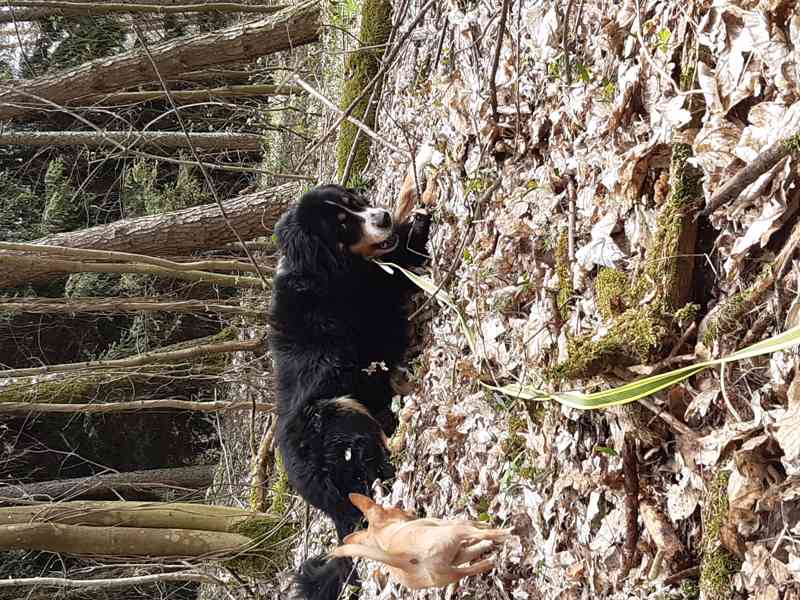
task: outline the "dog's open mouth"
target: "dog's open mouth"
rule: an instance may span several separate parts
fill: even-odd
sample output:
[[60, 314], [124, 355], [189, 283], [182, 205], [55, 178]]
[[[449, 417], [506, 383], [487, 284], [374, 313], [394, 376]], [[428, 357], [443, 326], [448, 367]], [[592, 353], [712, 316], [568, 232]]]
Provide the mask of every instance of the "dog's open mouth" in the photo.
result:
[[392, 233], [387, 239], [382, 242], [374, 244], [372, 246], [374, 250], [374, 255], [381, 255], [392, 251], [398, 246], [399, 242], [399, 237], [396, 233]]

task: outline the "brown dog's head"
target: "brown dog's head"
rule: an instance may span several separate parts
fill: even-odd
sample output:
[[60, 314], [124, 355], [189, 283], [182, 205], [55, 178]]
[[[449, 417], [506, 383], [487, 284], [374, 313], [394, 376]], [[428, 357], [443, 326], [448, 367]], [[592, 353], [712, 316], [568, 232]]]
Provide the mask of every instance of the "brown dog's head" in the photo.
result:
[[371, 531], [382, 528], [392, 522], [401, 521], [413, 521], [418, 517], [412, 512], [393, 507], [383, 508], [369, 497], [356, 493], [350, 493], [348, 496], [352, 504], [360, 510], [368, 522], [368, 529], [355, 532], [350, 534], [344, 538], [343, 542], [347, 544], [364, 542], [369, 535]]

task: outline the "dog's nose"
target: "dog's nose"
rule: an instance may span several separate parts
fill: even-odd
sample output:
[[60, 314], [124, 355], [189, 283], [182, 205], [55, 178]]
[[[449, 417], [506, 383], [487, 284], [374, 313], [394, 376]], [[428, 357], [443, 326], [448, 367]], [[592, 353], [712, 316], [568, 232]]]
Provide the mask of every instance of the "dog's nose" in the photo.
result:
[[387, 211], [383, 211], [383, 215], [379, 217], [379, 221], [377, 225], [382, 228], [387, 228], [391, 227], [392, 223], [392, 219], [390, 213]]

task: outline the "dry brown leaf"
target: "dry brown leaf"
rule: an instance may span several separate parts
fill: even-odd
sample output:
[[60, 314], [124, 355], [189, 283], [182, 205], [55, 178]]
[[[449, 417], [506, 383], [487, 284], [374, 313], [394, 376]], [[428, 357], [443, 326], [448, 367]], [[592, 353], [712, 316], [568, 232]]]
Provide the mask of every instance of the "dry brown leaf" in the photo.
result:
[[640, 513], [648, 533], [659, 550], [663, 551], [666, 556], [670, 558], [684, 551], [684, 546], [678, 538], [671, 523], [664, 513], [649, 502], [642, 502], [640, 505]]

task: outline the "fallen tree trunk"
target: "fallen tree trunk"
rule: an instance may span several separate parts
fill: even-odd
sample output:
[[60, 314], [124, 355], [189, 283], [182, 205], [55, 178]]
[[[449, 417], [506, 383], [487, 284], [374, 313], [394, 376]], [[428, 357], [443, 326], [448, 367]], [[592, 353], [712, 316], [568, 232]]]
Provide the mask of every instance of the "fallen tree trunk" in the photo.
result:
[[174, 3], [167, 0], [117, 0], [113, 2], [89, 2], [42, 0], [8, 0], [6, 6], [13, 9], [0, 13], [0, 23], [36, 20], [57, 17], [95, 16], [107, 14], [132, 14], [136, 13], [169, 14], [192, 12], [206, 12], [239, 13], [243, 12], [272, 14], [281, 10], [284, 6], [269, 6], [250, 4], [239, 2], [215, 2], [211, 0], [180, 0]]
[[232, 533], [186, 529], [162, 528], [103, 527], [46, 523], [26, 523], [0, 526], [0, 550], [30, 550], [66, 553], [80, 555], [127, 556], [191, 557], [229, 554], [243, 550], [252, 543], [251, 539], [243, 535]]
[[[148, 255], [175, 256], [188, 255], [195, 251], [217, 248], [236, 241], [231, 225], [244, 240], [270, 234], [273, 225], [288, 206], [299, 194], [301, 188], [298, 184], [290, 183], [267, 190], [241, 196], [222, 202], [231, 226], [222, 217], [218, 204], [209, 204], [158, 215], [128, 219], [77, 231], [60, 233], [35, 240], [37, 244], [78, 248], [117, 251]], [[0, 288], [7, 288], [28, 283], [41, 283], [57, 275], [44, 264], [30, 264], [23, 270], [12, 264], [12, 253], [0, 251]]]
[[194, 147], [198, 149], [224, 151], [261, 151], [263, 138], [260, 134], [245, 133], [212, 132], [190, 133], [162, 131], [4, 131], [0, 133], [0, 145], [15, 145], [33, 147], [48, 147], [81, 146], [93, 148], [100, 147], [116, 147], [123, 145], [128, 148], [158, 148], [169, 149]]
[[7, 485], [0, 487], [0, 503], [11, 504], [21, 500], [29, 501], [46, 499], [50, 501], [81, 498], [104, 499], [115, 499], [121, 497], [128, 499], [140, 499], [171, 494], [178, 490], [185, 492], [192, 490], [203, 490], [213, 482], [214, 465], [199, 465], [193, 466], [114, 473], [77, 478], [47, 481], [18, 485]]
[[[251, 23], [245, 23], [206, 34], [190, 36], [151, 46], [150, 54], [162, 78], [170, 78], [184, 72], [227, 63], [246, 62], [257, 57], [288, 50], [318, 40], [321, 16], [321, 3], [316, 0], [305, 0], [270, 17]], [[156, 78], [149, 58], [140, 48], [123, 53], [91, 61], [74, 68], [24, 81], [14, 81], [0, 96], [0, 121], [16, 118], [37, 110], [47, 103], [40, 99], [61, 105], [76, 101], [80, 98], [116, 91], [152, 81]]]

